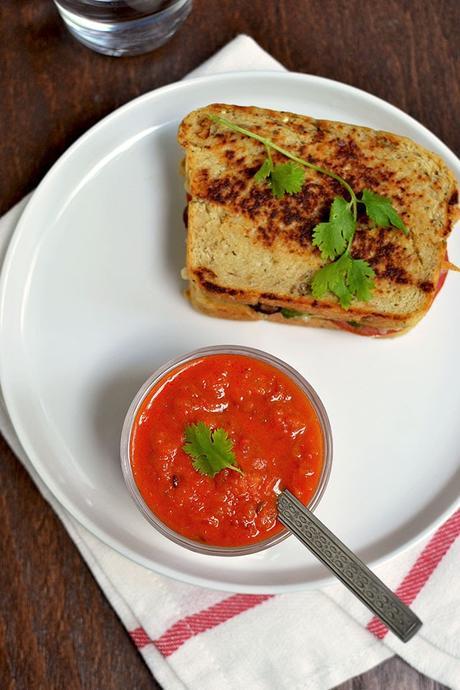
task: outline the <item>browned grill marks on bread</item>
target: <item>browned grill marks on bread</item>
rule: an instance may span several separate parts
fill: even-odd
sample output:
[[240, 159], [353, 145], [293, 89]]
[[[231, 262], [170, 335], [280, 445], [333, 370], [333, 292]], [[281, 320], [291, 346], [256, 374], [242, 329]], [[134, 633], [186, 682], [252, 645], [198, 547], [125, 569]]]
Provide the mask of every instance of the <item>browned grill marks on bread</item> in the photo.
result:
[[423, 281], [419, 283], [419, 285], [420, 289], [425, 292], [432, 292], [434, 288], [434, 286], [432, 282], [430, 281]]
[[410, 248], [404, 246], [395, 241], [397, 231], [380, 228], [378, 230], [368, 231], [360, 230], [356, 233], [352, 248], [352, 257], [366, 260], [372, 267], [378, 277], [385, 278], [399, 284], [412, 284], [413, 281], [405, 268], [410, 260]]
[[223, 287], [212, 281], [217, 278], [216, 273], [206, 268], [200, 267], [193, 270], [194, 276], [203, 288], [210, 292], [225, 295], [235, 296], [242, 293], [242, 291], [237, 289]]

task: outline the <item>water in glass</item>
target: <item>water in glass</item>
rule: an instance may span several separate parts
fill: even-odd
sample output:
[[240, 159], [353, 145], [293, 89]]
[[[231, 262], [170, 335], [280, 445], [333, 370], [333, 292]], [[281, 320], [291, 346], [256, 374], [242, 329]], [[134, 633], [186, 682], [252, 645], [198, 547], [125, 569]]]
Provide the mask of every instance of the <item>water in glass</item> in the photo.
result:
[[134, 55], [151, 51], [165, 43], [176, 31], [189, 14], [192, 6], [192, 0], [53, 0], [68, 29], [79, 41], [95, 51], [112, 56]]

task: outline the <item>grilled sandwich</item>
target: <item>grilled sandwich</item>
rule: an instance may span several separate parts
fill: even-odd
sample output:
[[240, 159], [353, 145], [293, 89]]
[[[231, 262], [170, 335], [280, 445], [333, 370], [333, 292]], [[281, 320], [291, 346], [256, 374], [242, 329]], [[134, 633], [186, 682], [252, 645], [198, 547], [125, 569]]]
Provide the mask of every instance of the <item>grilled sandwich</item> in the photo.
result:
[[[362, 335], [388, 336], [400, 334], [414, 326], [428, 311], [450, 265], [447, 260], [446, 242], [458, 213], [458, 193], [455, 179], [441, 158], [404, 137], [363, 127], [259, 108], [214, 104], [190, 113], [180, 124], [178, 139], [185, 152], [185, 181], [188, 198], [187, 215], [188, 234], [185, 276], [189, 282], [187, 294], [193, 306], [212, 316], [234, 319], [262, 319], [314, 327], [343, 328]], [[283, 149], [341, 176], [357, 194], [368, 188], [390, 200], [408, 230], [407, 235], [394, 228], [378, 227], [360, 210], [350, 252], [351, 256], [366, 261], [374, 273], [374, 287], [368, 300], [354, 299], [346, 309], [334, 294], [328, 292], [319, 298], [312, 293], [312, 279], [327, 262], [313, 242], [313, 228], [326, 220], [334, 199], [343, 194], [343, 189], [335, 179], [308, 168], [301, 189], [296, 193], [275, 196], [269, 185], [254, 179], [266, 156], [265, 145], [212, 120], [217, 116], [270, 140]], [[283, 155], [273, 151], [273, 164], [287, 162]]]

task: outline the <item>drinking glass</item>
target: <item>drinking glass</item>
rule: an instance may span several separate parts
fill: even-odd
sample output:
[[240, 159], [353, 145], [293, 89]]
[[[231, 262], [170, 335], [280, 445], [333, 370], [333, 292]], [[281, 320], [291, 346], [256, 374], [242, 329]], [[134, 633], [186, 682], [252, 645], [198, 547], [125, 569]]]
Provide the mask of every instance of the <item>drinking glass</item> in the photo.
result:
[[113, 56], [136, 55], [154, 50], [169, 40], [190, 13], [193, 0], [54, 0], [58, 10], [71, 34], [82, 43], [97, 52]]

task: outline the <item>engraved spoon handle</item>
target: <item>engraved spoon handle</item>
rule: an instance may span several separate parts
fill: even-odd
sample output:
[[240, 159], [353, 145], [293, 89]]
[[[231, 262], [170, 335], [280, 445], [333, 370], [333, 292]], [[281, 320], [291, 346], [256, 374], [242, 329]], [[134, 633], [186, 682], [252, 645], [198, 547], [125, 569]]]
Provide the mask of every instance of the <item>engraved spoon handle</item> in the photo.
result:
[[404, 642], [409, 641], [422, 625], [420, 619], [351, 551], [310, 511], [300, 503], [294, 495], [287, 490], [283, 490], [278, 497], [278, 516], [280, 521], [321, 561], [380, 619]]

